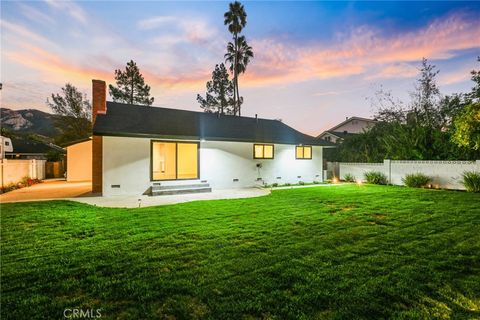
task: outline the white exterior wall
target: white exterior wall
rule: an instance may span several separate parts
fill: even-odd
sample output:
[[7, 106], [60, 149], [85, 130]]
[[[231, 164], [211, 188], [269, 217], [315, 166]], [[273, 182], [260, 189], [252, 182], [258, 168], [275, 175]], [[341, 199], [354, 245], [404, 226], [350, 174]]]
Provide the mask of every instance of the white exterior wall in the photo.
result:
[[357, 179], [364, 180], [364, 173], [371, 171], [379, 171], [384, 173], [384, 163], [339, 163], [339, 175], [341, 180], [345, 180], [344, 179], [347, 174], [353, 175]]
[[70, 146], [66, 148], [67, 152], [67, 181], [92, 181], [92, 141], [90, 140], [84, 142], [78, 143]]
[[349, 121], [341, 126], [334, 129], [333, 131], [342, 132], [346, 131], [349, 133], [361, 133], [374, 125], [374, 123], [368, 121], [357, 119], [351, 119], [351, 121]]
[[45, 179], [45, 166], [46, 160], [38, 160], [34, 159], [30, 160], [3, 159], [0, 164], [0, 184], [3, 186], [7, 185], [11, 183], [16, 183], [21, 181], [25, 177], [34, 178], [42, 180]]
[[[327, 132], [323, 134], [322, 139], [326, 141], [332, 142], [333, 143], [337, 143], [338, 140], [342, 140], [336, 136], [331, 134]], [[325, 139], [328, 137], [330, 137], [330, 139]]]
[[[274, 159], [253, 159], [253, 143], [233, 142], [220, 142], [209, 141], [200, 143], [200, 180], [156, 181], [163, 185], [188, 184], [199, 182], [206, 179], [213, 189], [221, 189], [250, 187], [267, 183], [290, 183], [322, 181], [322, 147], [312, 146], [312, 160], [295, 160], [295, 145], [283, 145], [275, 144]], [[150, 139], [141, 138], [111, 137], [103, 136], [103, 194], [106, 196], [126, 194], [144, 194], [154, 182], [150, 180]], [[262, 168], [258, 169], [255, 164], [262, 163]], [[120, 188], [112, 188], [112, 185], [120, 185]], [[234, 178], [239, 180], [234, 182]]]
[[340, 176], [342, 180], [348, 172], [353, 175], [358, 179], [364, 179], [363, 174], [367, 171], [379, 171], [384, 173], [392, 184], [399, 185], [403, 185], [402, 179], [406, 174], [423, 173], [431, 178], [433, 186], [442, 188], [463, 190], [462, 179], [462, 174], [466, 171], [480, 171], [480, 160], [474, 161], [413, 161], [391, 160], [384, 160], [384, 163], [340, 163]]

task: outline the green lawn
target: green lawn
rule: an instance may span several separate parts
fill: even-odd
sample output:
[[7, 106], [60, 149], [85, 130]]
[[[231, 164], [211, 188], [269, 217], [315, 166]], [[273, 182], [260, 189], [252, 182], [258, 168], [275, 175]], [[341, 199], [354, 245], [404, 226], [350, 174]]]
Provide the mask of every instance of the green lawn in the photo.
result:
[[274, 191], [270, 196], [246, 199], [194, 202], [176, 205], [135, 209], [106, 209], [65, 201], [7, 204], [1, 206], [1, 319], [63, 318], [64, 308], [102, 309], [102, 319], [188, 319], [192, 318], [231, 319], [381, 319], [476, 319], [480, 318], [480, 194], [449, 191], [412, 189], [396, 187], [343, 185], [337, 186]]

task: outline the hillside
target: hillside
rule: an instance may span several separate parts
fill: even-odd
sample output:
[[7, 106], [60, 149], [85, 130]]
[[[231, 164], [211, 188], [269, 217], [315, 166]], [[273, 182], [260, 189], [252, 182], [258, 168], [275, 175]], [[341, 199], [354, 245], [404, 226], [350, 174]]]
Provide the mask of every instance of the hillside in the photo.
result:
[[16, 134], [35, 134], [48, 137], [53, 138], [60, 133], [59, 129], [55, 126], [55, 121], [59, 116], [34, 109], [13, 110], [6, 108], [0, 108], [0, 112], [1, 118], [0, 123], [1, 127], [9, 130]]

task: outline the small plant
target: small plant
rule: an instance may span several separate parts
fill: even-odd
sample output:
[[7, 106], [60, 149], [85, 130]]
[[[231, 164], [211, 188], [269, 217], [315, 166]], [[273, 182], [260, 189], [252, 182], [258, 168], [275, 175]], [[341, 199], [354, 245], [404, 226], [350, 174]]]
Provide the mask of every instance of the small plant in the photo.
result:
[[356, 180], [355, 176], [354, 176], [351, 174], [348, 173], [344, 175], [344, 180], [347, 182], [355, 182]]
[[476, 171], [465, 171], [462, 176], [463, 180], [462, 182], [464, 186], [468, 192], [472, 192], [479, 193], [480, 191], [480, 172]]
[[298, 184], [301, 185], [305, 185], [305, 182], [301, 181], [299, 181]]
[[316, 180], [315, 181], [314, 179], [313, 184], [320, 184], [320, 182]]
[[288, 183], [285, 183], [284, 186], [290, 186], [292, 184]]
[[278, 183], [274, 183], [273, 182], [272, 187], [278, 187]]
[[420, 188], [425, 187], [426, 187], [431, 180], [432, 179], [428, 176], [421, 173], [414, 173], [412, 174], [407, 174], [403, 179], [402, 177], [402, 182], [408, 187]]
[[367, 183], [372, 184], [386, 185], [388, 183], [386, 175], [381, 172], [377, 171], [372, 171], [368, 172], [365, 172], [364, 176]]

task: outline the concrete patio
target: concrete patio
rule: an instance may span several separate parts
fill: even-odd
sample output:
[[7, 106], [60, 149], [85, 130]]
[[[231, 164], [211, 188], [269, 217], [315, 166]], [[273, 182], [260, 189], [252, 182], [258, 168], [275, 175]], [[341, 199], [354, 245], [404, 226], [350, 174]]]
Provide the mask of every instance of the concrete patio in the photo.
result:
[[91, 193], [91, 182], [68, 182], [62, 179], [52, 179], [50, 180], [45, 180], [41, 183], [8, 192], [0, 195], [0, 203], [31, 201], [59, 199], [87, 196]]
[[264, 196], [270, 194], [270, 190], [257, 188], [214, 190], [208, 193], [200, 193], [157, 196], [152, 197], [144, 195], [134, 196], [118, 196], [104, 197], [96, 196], [91, 194], [91, 182], [70, 182], [58, 180], [46, 180], [39, 184], [5, 193], [0, 195], [0, 203], [24, 202], [52, 200], [69, 200], [102, 207], [133, 208], [181, 203], [190, 201], [245, 198]]
[[133, 208], [165, 205], [202, 200], [209, 200], [232, 199], [258, 197], [270, 194], [270, 190], [257, 188], [246, 188], [244, 189], [235, 189], [213, 190], [212, 192], [204, 193], [182, 194], [177, 195], [151, 196], [147, 196], [143, 195], [139, 196], [122, 196], [100, 197], [86, 197], [65, 199], [102, 207], [127, 208]]

